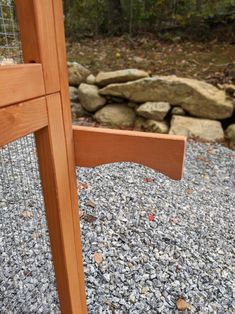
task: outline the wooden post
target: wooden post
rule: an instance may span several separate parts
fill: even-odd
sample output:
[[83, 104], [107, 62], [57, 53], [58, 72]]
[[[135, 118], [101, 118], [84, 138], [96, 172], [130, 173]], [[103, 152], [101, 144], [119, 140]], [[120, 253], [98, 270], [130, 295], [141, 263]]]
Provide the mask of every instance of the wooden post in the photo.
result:
[[65, 141], [63, 124], [60, 98], [60, 94], [54, 94], [46, 97], [48, 114], [48, 127], [42, 129], [35, 133], [41, 175], [48, 227], [49, 231], [52, 253], [61, 308], [62, 313], [82, 313], [80, 290], [80, 285], [78, 273], [78, 269], [75, 238], [74, 233], [74, 224], [71, 205], [70, 188]]
[[[80, 228], [75, 171], [74, 152], [71, 115], [68, 88], [66, 57], [62, 4], [62, 0], [16, 0], [22, 47], [25, 62], [36, 62], [42, 64], [47, 103], [49, 124], [48, 128], [38, 131], [36, 136], [45, 200], [51, 244], [62, 313], [76, 313], [83, 314], [87, 313], [83, 267]], [[57, 223], [53, 221], [58, 214]], [[59, 258], [63, 251], [62, 260]], [[68, 191], [65, 196], [64, 190]]]

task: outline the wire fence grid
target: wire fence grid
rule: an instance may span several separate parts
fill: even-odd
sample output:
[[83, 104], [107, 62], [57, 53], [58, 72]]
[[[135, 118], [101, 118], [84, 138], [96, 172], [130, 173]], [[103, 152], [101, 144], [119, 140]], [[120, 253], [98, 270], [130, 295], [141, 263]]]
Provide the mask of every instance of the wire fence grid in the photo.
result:
[[0, 266], [0, 310], [1, 314], [42, 313], [60, 313], [53, 266], [44, 206], [34, 139], [34, 135], [29, 135], [5, 146], [0, 149]]
[[18, 63], [22, 63], [22, 53], [20, 44], [18, 27], [15, 10], [15, 0], [0, 0], [0, 65], [4, 65]]

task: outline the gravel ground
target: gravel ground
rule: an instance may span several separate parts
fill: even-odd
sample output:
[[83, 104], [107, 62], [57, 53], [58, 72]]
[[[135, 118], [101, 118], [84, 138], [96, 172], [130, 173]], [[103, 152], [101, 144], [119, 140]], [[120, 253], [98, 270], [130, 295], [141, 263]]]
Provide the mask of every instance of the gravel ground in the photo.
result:
[[[146, 167], [130, 163], [121, 163], [97, 167], [93, 169], [83, 168], [78, 169], [79, 202], [82, 216], [81, 222], [89, 314], [116, 313], [152, 313], [177, 313], [176, 300], [180, 298], [187, 302], [187, 309], [184, 313], [235, 313], [235, 305], [233, 300], [234, 270], [235, 263], [234, 256], [235, 160], [235, 152], [218, 145], [201, 144], [189, 141], [187, 151], [184, 179], [180, 181], [174, 181]], [[22, 143], [0, 151], [1, 166], [0, 204], [1, 210], [0, 223], [0, 313], [59, 313], [45, 219], [41, 204], [40, 187], [35, 161], [35, 155], [32, 140], [26, 140], [23, 144], [27, 149], [22, 149]], [[13, 160], [9, 162], [9, 151]]]
[[[235, 260], [234, 235], [235, 179], [235, 153], [225, 147], [202, 144], [190, 141], [187, 150], [184, 179], [180, 181], [174, 181], [144, 166], [128, 163], [105, 165], [92, 169], [78, 169], [80, 193], [80, 208], [84, 212], [82, 222], [83, 245], [89, 313], [178, 313], [175, 301], [179, 298], [186, 300], [188, 307], [187, 313], [235, 313], [235, 305], [233, 299]], [[96, 222], [90, 222], [88, 214], [97, 217]]]

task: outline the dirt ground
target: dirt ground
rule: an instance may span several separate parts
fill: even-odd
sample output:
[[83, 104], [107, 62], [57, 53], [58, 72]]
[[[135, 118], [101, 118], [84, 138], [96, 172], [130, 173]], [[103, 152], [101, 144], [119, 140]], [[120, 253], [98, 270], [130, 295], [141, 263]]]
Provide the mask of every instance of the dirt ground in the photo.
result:
[[71, 61], [77, 61], [91, 70], [94, 75], [101, 71], [107, 71], [128, 68], [136, 68], [143, 69], [154, 75], [170, 75], [174, 74], [178, 76], [201, 79], [216, 85], [230, 82], [232, 78], [235, 79], [235, 44], [221, 43], [215, 40], [207, 43], [187, 42], [176, 42], [170, 43], [166, 42], [162, 42], [149, 36], [145, 37], [131, 38], [127, 36], [122, 37], [102, 38], [89, 38], [73, 44], [67, 44], [68, 58]]

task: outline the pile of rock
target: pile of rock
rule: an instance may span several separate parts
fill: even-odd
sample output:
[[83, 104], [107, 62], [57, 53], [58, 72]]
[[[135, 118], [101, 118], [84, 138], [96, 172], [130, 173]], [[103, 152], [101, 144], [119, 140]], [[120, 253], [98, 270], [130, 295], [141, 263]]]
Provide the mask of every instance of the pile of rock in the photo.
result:
[[95, 77], [86, 69], [77, 63], [68, 63], [69, 73], [70, 93], [73, 116], [76, 119], [85, 115], [91, 115], [95, 121], [107, 126], [121, 128], [131, 128], [153, 132], [174, 134], [179, 135], [185, 135], [189, 137], [197, 137], [207, 141], [223, 141], [226, 136], [230, 141], [231, 147], [235, 148], [235, 124], [231, 124], [224, 133], [222, 122], [234, 117], [235, 105], [233, 98], [235, 94], [233, 86], [226, 86], [226, 90], [221, 90], [206, 82], [185, 78], [181, 78], [174, 76], [157, 76], [149, 77], [148, 73], [144, 71], [135, 69], [131, 69], [109, 72], [101, 72]]

